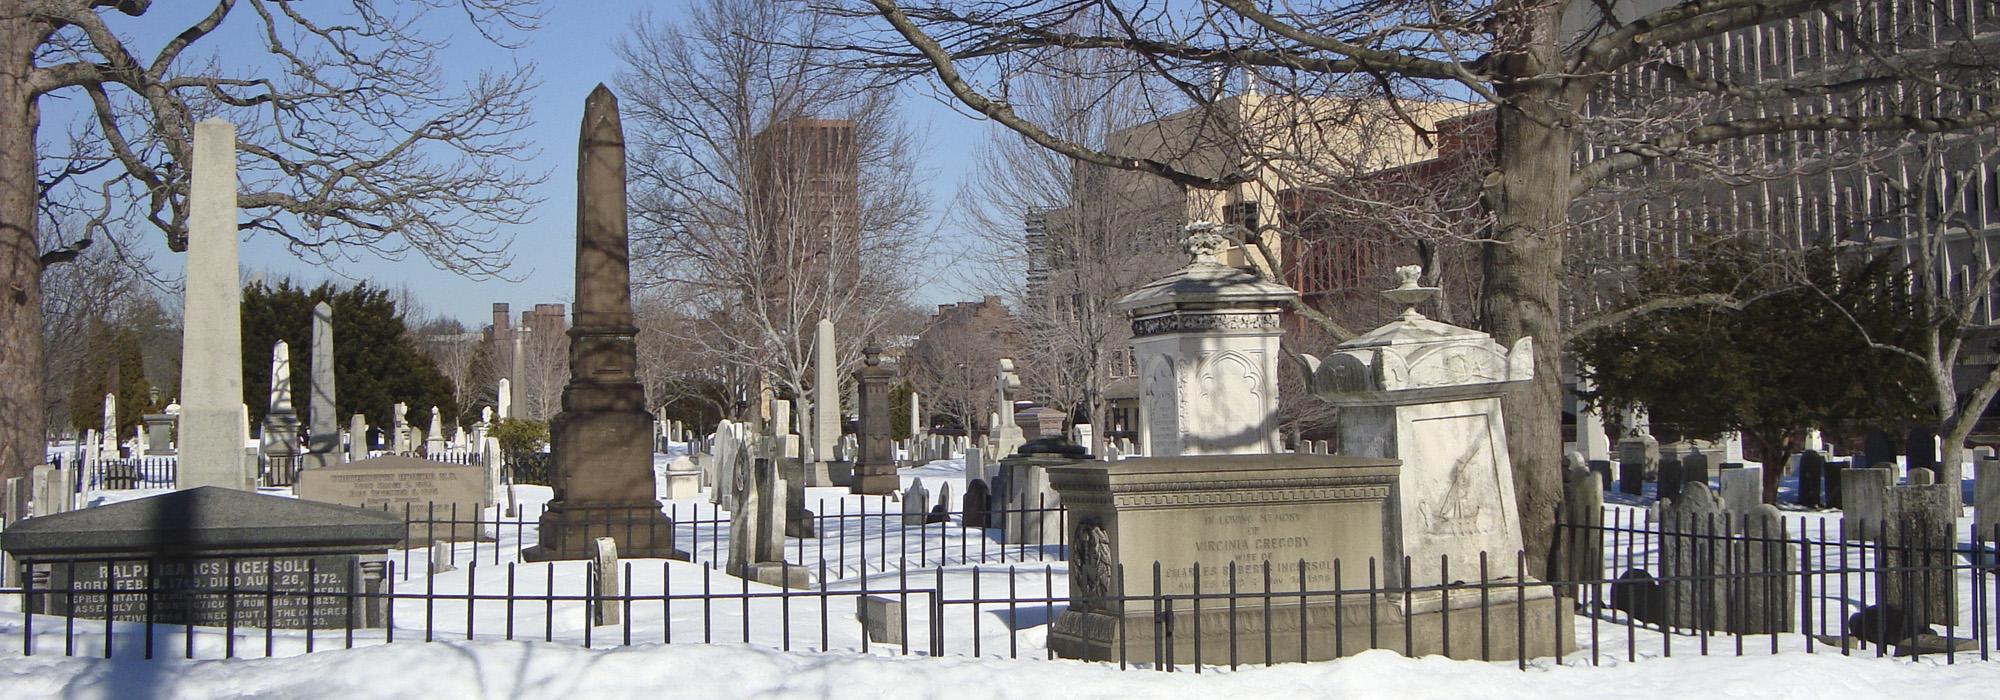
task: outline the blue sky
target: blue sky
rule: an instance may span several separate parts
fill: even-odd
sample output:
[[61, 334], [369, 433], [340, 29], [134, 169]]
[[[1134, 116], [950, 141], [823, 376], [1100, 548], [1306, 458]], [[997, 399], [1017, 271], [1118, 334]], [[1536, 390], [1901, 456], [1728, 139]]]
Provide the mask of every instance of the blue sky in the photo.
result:
[[[288, 276], [305, 282], [367, 280], [385, 287], [409, 287], [429, 310], [459, 319], [474, 329], [488, 321], [492, 302], [509, 302], [518, 311], [538, 302], [567, 302], [573, 293], [574, 177], [576, 136], [585, 95], [598, 83], [611, 83], [622, 66], [613, 48], [642, 12], [650, 10], [656, 18], [674, 17], [687, 7], [684, 1], [590, 0], [547, 2], [541, 29], [525, 35], [519, 49], [500, 48], [479, 38], [448, 12], [432, 23], [451, 36], [453, 45], [444, 54], [454, 76], [471, 76], [482, 70], [534, 63], [540, 84], [531, 96], [533, 123], [521, 136], [542, 151], [530, 167], [549, 170], [549, 177], [536, 193], [542, 201], [531, 222], [511, 227], [514, 267], [506, 274], [513, 280], [471, 280], [437, 269], [414, 253], [402, 260], [386, 260], [370, 255], [356, 261], [318, 267], [300, 262], [274, 237], [252, 234], [243, 240], [240, 259], [247, 275]], [[905, 102], [906, 122], [925, 144], [918, 161], [937, 217], [949, 210], [959, 183], [989, 125], [955, 112], [933, 97], [928, 85], [914, 86]], [[146, 18], [117, 24], [142, 55], [207, 8], [208, 2], [182, 5], [157, 4]], [[262, 60], [262, 47], [249, 36], [232, 32], [250, 29], [256, 18], [239, 6], [220, 35], [206, 42], [222, 63]], [[969, 241], [948, 221], [939, 227], [934, 266], [952, 266]], [[956, 275], [945, 273], [915, 291], [913, 302], [923, 305], [954, 301], [966, 294], [949, 283]], [[178, 279], [185, 255], [168, 252], [158, 232], [147, 232], [155, 268]], [[65, 106], [45, 104], [44, 138], [60, 137]]]

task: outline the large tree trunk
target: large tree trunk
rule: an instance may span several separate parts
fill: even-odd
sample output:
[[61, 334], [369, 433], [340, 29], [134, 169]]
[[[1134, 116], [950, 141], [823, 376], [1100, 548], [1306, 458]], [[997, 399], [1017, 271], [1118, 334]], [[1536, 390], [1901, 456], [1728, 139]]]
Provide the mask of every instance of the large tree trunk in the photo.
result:
[[[1559, 281], [1568, 208], [1574, 140], [1572, 132], [1547, 117], [1550, 106], [1566, 102], [1567, 84], [1547, 73], [1561, 64], [1557, 38], [1560, 3], [1541, 3], [1515, 9], [1503, 41], [1519, 50], [1499, 58], [1503, 74], [1521, 77], [1498, 85], [1505, 103], [1496, 109], [1497, 167], [1485, 185], [1484, 200], [1495, 219], [1490, 241], [1483, 246], [1484, 283], [1482, 305], [1485, 329], [1509, 346], [1521, 337], [1533, 337], [1536, 343], [1535, 379], [1505, 394], [1503, 408], [1525, 550], [1531, 575], [1551, 576], [1557, 510], [1561, 503], [1561, 419]], [[1522, 111], [1544, 115], [1540, 121]]]
[[0, 15], [0, 479], [23, 476], [44, 458], [45, 424], [41, 367], [41, 310], [40, 271], [36, 221], [35, 133], [37, 119], [29, 87], [33, 50], [47, 30], [44, 23], [20, 17]]

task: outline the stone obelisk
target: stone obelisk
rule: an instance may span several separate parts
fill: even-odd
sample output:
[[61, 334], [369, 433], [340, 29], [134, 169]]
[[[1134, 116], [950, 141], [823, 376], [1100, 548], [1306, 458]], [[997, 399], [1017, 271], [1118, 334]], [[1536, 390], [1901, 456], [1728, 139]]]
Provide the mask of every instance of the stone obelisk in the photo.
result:
[[332, 320], [332, 306], [323, 301], [314, 306], [310, 353], [310, 425], [307, 444], [308, 455], [301, 466], [309, 468], [337, 463], [340, 444], [339, 426], [337, 417]]
[[818, 322], [815, 352], [815, 380], [813, 405], [812, 440], [814, 462], [806, 473], [805, 486], [834, 486], [828, 464], [835, 461], [835, 454], [842, 430], [841, 422], [839, 382], [836, 372], [838, 359], [834, 324], [828, 319], [823, 318]]
[[252, 488], [244, 452], [243, 391], [241, 348], [241, 289], [239, 275], [234, 126], [224, 120], [210, 119], [195, 124], [189, 200], [189, 231], [183, 319], [184, 327], [180, 399], [177, 488], [211, 486], [245, 490]]
[[630, 297], [624, 140], [614, 94], [599, 84], [586, 100], [579, 144], [575, 304], [569, 357], [571, 376], [563, 391], [561, 409], [550, 425], [552, 459], [555, 467], [554, 497], [539, 523], [540, 544], [523, 554], [530, 561], [591, 558], [595, 551], [593, 537], [612, 537], [623, 557], [687, 559], [687, 555], [672, 548], [673, 524], [661, 510], [652, 462], [652, 415], [646, 411], [644, 390], [636, 376], [636, 329]]
[[283, 340], [274, 342], [270, 381], [270, 399], [263, 425], [261, 447], [266, 466], [264, 477], [267, 485], [284, 486], [292, 484], [299, 464], [299, 422], [292, 397], [291, 366], [289, 344]]

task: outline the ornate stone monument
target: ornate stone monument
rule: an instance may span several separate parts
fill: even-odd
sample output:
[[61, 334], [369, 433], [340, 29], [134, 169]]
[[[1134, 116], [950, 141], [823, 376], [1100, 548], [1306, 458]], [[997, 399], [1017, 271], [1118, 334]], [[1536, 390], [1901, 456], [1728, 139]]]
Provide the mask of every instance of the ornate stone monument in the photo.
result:
[[571, 376], [562, 393], [562, 409], [551, 422], [551, 451], [555, 471], [554, 496], [539, 523], [540, 544], [523, 553], [527, 560], [588, 559], [596, 553], [594, 537], [613, 536], [619, 552], [631, 558], [687, 559], [686, 554], [673, 548], [673, 522], [660, 510], [650, 442], [652, 416], [646, 411], [644, 389], [636, 378], [636, 333], [630, 296], [624, 139], [615, 95], [601, 84], [586, 99], [579, 143], [575, 307], [569, 354]]
[[1014, 418], [1016, 397], [1022, 385], [1011, 358], [1003, 358], [998, 361], [995, 379], [995, 406], [989, 418], [989, 447], [991, 451], [990, 457], [996, 461], [1011, 454], [1026, 442], [1026, 437]]
[[886, 495], [899, 488], [890, 420], [889, 399], [889, 382], [895, 373], [880, 366], [880, 350], [871, 343], [864, 350], [863, 366], [854, 373], [860, 417], [860, 451], [849, 488], [853, 494]]
[[1402, 581], [1402, 571], [1390, 571], [1390, 585], [1432, 585], [1441, 583], [1440, 555], [1471, 565], [1482, 551], [1501, 561], [1510, 561], [1523, 544], [1500, 399], [1506, 387], [1533, 378], [1533, 339], [1522, 338], [1509, 350], [1484, 333], [1424, 318], [1414, 307], [1434, 297], [1438, 288], [1418, 286], [1419, 267], [1397, 268], [1401, 284], [1384, 295], [1407, 308], [1399, 319], [1344, 343], [1323, 362], [1305, 355], [1310, 385], [1319, 397], [1341, 407], [1340, 455], [1400, 459], [1403, 465], [1398, 481], [1399, 508], [1390, 557], [1411, 556], [1410, 581]]
[[215, 486], [243, 490], [253, 488], [243, 449], [247, 436], [242, 414], [241, 281], [239, 277], [234, 126], [225, 121], [210, 118], [195, 125], [189, 200], [189, 231], [183, 319], [183, 341], [178, 444], [177, 488]]
[[1219, 257], [1228, 244], [1215, 223], [1198, 222], [1187, 225], [1181, 248], [1190, 256], [1190, 264], [1121, 298], [1116, 305], [1131, 315], [1134, 348], [1143, 388], [1140, 398], [1141, 449], [1149, 456], [1282, 453], [1276, 408], [1281, 313], [1297, 296], [1297, 292], [1248, 270], [1221, 264]]

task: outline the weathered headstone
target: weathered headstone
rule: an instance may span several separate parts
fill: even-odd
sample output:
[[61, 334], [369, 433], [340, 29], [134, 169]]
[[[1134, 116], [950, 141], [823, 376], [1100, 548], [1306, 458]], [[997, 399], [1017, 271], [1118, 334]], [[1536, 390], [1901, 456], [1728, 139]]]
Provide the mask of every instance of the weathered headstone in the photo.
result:
[[586, 559], [594, 555], [594, 536], [609, 531], [623, 554], [634, 558], [687, 560], [687, 555], [673, 548], [674, 527], [658, 503], [650, 436], [652, 417], [646, 410], [645, 388], [637, 379], [636, 328], [631, 304], [624, 139], [615, 96], [601, 84], [586, 99], [579, 143], [576, 259], [573, 326], [568, 330], [570, 377], [562, 392], [562, 410], [550, 423], [550, 441], [554, 475], [553, 496], [540, 520], [540, 543], [522, 554], [526, 560]]
[[[1603, 530], [1603, 489], [1598, 474], [1585, 468], [1566, 474], [1564, 497], [1564, 521], [1570, 526], [1563, 529], [1563, 580], [1578, 582], [1595, 581], [1603, 576], [1604, 559], [1603, 544], [1606, 534]], [[1580, 460], [1582, 455], [1578, 453], [1571, 453]]]
[[1937, 449], [1937, 436], [1934, 430], [1920, 426], [1909, 431], [1904, 444], [1906, 459], [1906, 466], [1908, 470], [1923, 469], [1936, 471], [1939, 464]]
[[1800, 454], [1798, 462], [1798, 504], [1808, 508], [1817, 508], [1822, 505], [1823, 483], [1823, 474], [1825, 466], [1825, 458], [1817, 450], [1806, 450]]
[[368, 458], [369, 452], [368, 430], [365, 415], [357, 412], [350, 417], [348, 456], [348, 462], [360, 461]]
[[1724, 510], [1734, 518], [1739, 520], [1748, 516], [1763, 504], [1762, 468], [1743, 468], [1723, 471], [1720, 476], [1722, 498], [1724, 505]]
[[1848, 541], [1877, 541], [1886, 526], [1888, 490], [1894, 482], [1892, 465], [1883, 463], [1876, 467], [1849, 469], [1843, 476], [1843, 515], [1841, 523], [1842, 539]]
[[1666, 596], [1666, 615], [1674, 627], [1715, 630], [1721, 629], [1722, 611], [1726, 606], [1725, 581], [1720, 575], [1722, 566], [1729, 562], [1727, 548], [1722, 545], [1730, 534], [1721, 508], [1705, 485], [1689, 484], [1679, 497], [1663, 503], [1660, 526], [1661, 576]]
[[1730, 578], [1728, 603], [1720, 612], [1723, 619], [1723, 631], [1740, 634], [1774, 634], [1799, 631], [1793, 627], [1794, 612], [1797, 607], [1794, 594], [1797, 569], [1783, 520], [1776, 506], [1760, 503], [1744, 515], [1729, 514], [1740, 536], [1730, 541], [1729, 562], [1723, 563], [1722, 572]]
[[1892, 470], [1896, 468], [1898, 457], [1892, 440], [1887, 432], [1879, 429], [1870, 429], [1864, 437], [1861, 463], [1868, 465], [1871, 469], [1887, 464]]
[[[377, 627], [385, 622], [386, 598], [381, 597], [387, 549], [403, 537], [402, 516], [209, 486], [28, 520], [0, 532], [0, 547], [48, 580], [27, 603], [35, 612], [103, 619], [212, 626], [338, 629], [346, 626]], [[106, 601], [105, 590], [131, 591]], [[233, 597], [224, 591], [232, 587], [244, 592]], [[88, 591], [70, 597], [66, 590]]]
[[929, 495], [920, 478], [912, 481], [911, 485], [905, 489], [902, 498], [902, 523], [905, 527], [922, 526], [929, 511]]
[[594, 583], [592, 609], [593, 624], [601, 626], [620, 623], [620, 590], [619, 559], [616, 541], [610, 537], [599, 537], [594, 540], [594, 555], [591, 561], [590, 574]]
[[1684, 485], [1681, 468], [1681, 459], [1677, 456], [1662, 456], [1657, 462], [1657, 475], [1656, 498], [1663, 500], [1678, 499], [1683, 491]]
[[786, 486], [771, 459], [757, 458], [745, 469], [736, 470], [737, 507], [732, 513], [727, 571], [730, 575], [771, 585], [799, 588], [809, 584], [808, 572], [804, 567], [789, 565], [784, 561], [784, 506], [782, 501]]
[[1879, 602], [1894, 605], [1918, 617], [1922, 625], [1945, 625], [1955, 621], [1958, 604], [1955, 582], [1960, 574], [1954, 566], [1956, 561], [1955, 515], [1951, 508], [1954, 485], [1937, 484], [1930, 469], [1912, 469], [1910, 484], [1887, 488], [1886, 514], [1887, 530], [1879, 542], [1883, 561], [1878, 573]]
[[985, 528], [990, 526], [991, 493], [985, 480], [974, 479], [969, 481], [962, 502], [962, 525], [968, 528]]
[[184, 298], [177, 487], [219, 486], [247, 491], [253, 484], [242, 453], [248, 435], [242, 419], [241, 294], [237, 249], [239, 237], [236, 203], [235, 133], [232, 125], [216, 118], [196, 123], [189, 189], [188, 252]]
[[1844, 472], [1850, 468], [1850, 462], [1846, 460], [1831, 460], [1826, 462], [1822, 475], [1824, 496], [1822, 506], [1837, 509], [1842, 508], [1843, 500], [1843, 485]]
[[1977, 540], [2000, 547], [2000, 461], [1993, 458], [1990, 454], [1980, 456], [1975, 467], [1974, 512]]
[[1680, 474], [1683, 483], [1698, 483], [1709, 485], [1713, 476], [1711, 468], [1711, 461], [1707, 455], [1697, 450], [1690, 449], [1681, 456], [1680, 467]]
[[1645, 446], [1642, 442], [1634, 440], [1624, 440], [1619, 443], [1618, 480], [1621, 492], [1627, 495], [1637, 496], [1642, 494], [1647, 471], [1650, 465], [1645, 457]]
[[472, 541], [483, 537], [479, 521], [491, 498], [490, 476], [485, 466], [448, 464], [399, 455], [388, 455], [301, 472], [295, 489], [300, 499], [387, 511], [402, 519], [406, 514], [412, 521], [409, 536], [411, 546], [420, 546], [435, 541]]

